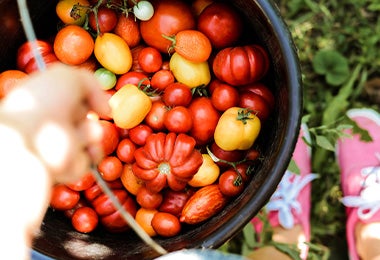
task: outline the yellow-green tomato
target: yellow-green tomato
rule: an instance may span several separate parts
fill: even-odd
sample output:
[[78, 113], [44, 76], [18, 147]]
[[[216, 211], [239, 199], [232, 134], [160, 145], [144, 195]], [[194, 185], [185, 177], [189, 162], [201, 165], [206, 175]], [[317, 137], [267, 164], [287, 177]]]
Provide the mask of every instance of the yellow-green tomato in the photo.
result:
[[121, 128], [126, 129], [130, 129], [136, 126], [142, 122], [150, 110], [152, 105], [151, 99], [141, 90], [136, 86], [132, 84], [127, 84], [119, 89], [109, 100], [109, 104], [111, 108], [112, 117], [116, 125]]
[[113, 88], [116, 84], [117, 79], [115, 74], [112, 72], [104, 68], [100, 68], [96, 70], [94, 74], [95, 78], [98, 80], [103, 90], [108, 90]]
[[254, 112], [246, 108], [233, 107], [226, 110], [220, 117], [215, 130], [214, 135], [215, 143], [221, 148], [227, 151], [238, 150], [246, 150], [250, 148], [253, 144], [257, 138], [260, 132], [261, 128], [261, 124], [260, 120], [254, 113]]
[[218, 179], [220, 173], [220, 169], [218, 165], [213, 161], [210, 155], [206, 154], [202, 154], [203, 160], [203, 162], [198, 171], [188, 183], [190, 186], [195, 187], [201, 187], [212, 184], [213, 183]]
[[211, 76], [209, 66], [207, 61], [203, 62], [192, 62], [184, 58], [180, 55], [178, 53], [174, 53], [171, 57], [169, 63], [170, 69], [177, 81], [182, 83], [192, 88], [198, 87], [203, 85], [207, 85], [211, 80]]
[[118, 75], [123, 74], [127, 72], [131, 69], [132, 65], [132, 54], [130, 49], [128, 45], [124, 39], [117, 35], [113, 33], [104, 33], [96, 37], [94, 48], [94, 54], [99, 63], [105, 68]]

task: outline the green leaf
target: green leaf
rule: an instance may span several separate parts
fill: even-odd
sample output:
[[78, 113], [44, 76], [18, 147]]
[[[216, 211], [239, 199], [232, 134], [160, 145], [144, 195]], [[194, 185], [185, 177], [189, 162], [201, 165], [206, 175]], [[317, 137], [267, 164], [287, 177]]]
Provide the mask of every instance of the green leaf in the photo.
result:
[[255, 231], [252, 224], [250, 223], [243, 228], [243, 234], [245, 241], [248, 246], [249, 247], [253, 248], [256, 242], [255, 237]]
[[286, 254], [292, 258], [294, 260], [301, 260], [298, 249], [297, 251], [295, 245], [286, 244], [274, 242], [273, 245], [276, 249]]
[[300, 169], [293, 158], [292, 158], [289, 164], [287, 169], [291, 172], [296, 174], [299, 175], [300, 173]]
[[321, 135], [317, 135], [316, 138], [316, 144], [324, 149], [331, 151], [335, 151], [334, 146], [326, 137]]

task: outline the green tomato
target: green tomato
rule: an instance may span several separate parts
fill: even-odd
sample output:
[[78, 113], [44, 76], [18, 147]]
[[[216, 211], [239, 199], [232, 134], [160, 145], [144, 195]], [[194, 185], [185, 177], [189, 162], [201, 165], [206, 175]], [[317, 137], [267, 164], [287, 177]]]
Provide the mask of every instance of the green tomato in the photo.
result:
[[100, 68], [96, 70], [94, 74], [97, 79], [100, 83], [102, 87], [103, 90], [108, 90], [113, 88], [116, 84], [117, 80], [116, 75], [112, 72], [104, 68]]
[[207, 61], [203, 62], [193, 62], [186, 59], [177, 53], [174, 53], [171, 57], [169, 64], [171, 70], [173, 74], [177, 81], [186, 85], [191, 88], [200, 87], [198, 86], [206, 85], [210, 82], [211, 76], [209, 66]]
[[145, 21], [150, 20], [154, 13], [154, 8], [150, 2], [148, 1], [142, 0], [144, 1], [139, 1], [133, 8], [133, 12], [136, 18], [140, 20]]

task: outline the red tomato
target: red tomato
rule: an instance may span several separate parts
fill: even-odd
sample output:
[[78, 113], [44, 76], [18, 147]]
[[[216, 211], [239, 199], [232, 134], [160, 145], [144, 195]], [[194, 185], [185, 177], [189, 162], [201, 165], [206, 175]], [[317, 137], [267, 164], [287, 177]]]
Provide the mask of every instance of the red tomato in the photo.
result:
[[[95, 16], [95, 12], [90, 12], [89, 16], [88, 17], [88, 21], [90, 26], [94, 31], [98, 31], [99, 28], [99, 34], [100, 33], [111, 32], [116, 26], [116, 25], [118, 21], [118, 17], [116, 11], [112, 9], [105, 7], [99, 7], [98, 10], [97, 14], [98, 20], [98, 25], [96, 22]], [[98, 29], [97, 24], [99, 27]]]
[[166, 69], [160, 69], [160, 70], [153, 74], [152, 78], [151, 79], [151, 87], [158, 90], [162, 91], [163, 90], [169, 85], [175, 82], [175, 79], [173, 74], [170, 70]]
[[269, 88], [265, 85], [263, 83], [257, 82], [255, 83], [239, 87], [239, 91], [250, 91], [262, 97], [266, 100], [269, 106], [270, 104], [271, 109], [274, 109], [275, 105], [275, 99], [273, 94]]
[[140, 146], [146, 145], [145, 144], [146, 140], [153, 132], [152, 127], [151, 129], [148, 125], [142, 124], [140, 124], [135, 127], [129, 130], [129, 136], [132, 141], [136, 144]]
[[172, 42], [162, 37], [163, 34], [169, 36], [175, 35], [178, 32], [187, 29], [194, 29], [196, 25], [195, 19], [192, 13], [191, 7], [186, 3], [180, 0], [163, 0], [161, 1], [156, 1], [153, 3], [154, 9], [154, 15], [150, 20], [146, 21], [141, 21], [140, 26], [141, 35], [144, 41], [150, 46], [157, 48], [160, 52], [164, 53], [168, 53], [169, 48]]
[[[113, 203], [109, 197], [104, 193], [100, 195], [93, 201], [92, 200], [92, 204], [95, 210], [99, 216], [105, 216], [111, 214], [116, 211], [116, 209]], [[116, 189], [112, 190], [112, 192], [115, 197], [118, 201], [122, 203], [127, 199], [128, 195], [127, 191], [120, 189]]]
[[243, 22], [240, 14], [229, 4], [219, 2], [215, 2], [208, 5], [201, 13], [198, 18], [197, 26], [198, 30], [204, 33], [209, 39], [211, 43], [214, 48], [220, 49], [234, 45], [239, 39], [243, 31]]
[[163, 193], [163, 200], [159, 208], [159, 211], [164, 212], [170, 213], [178, 217], [180, 216], [183, 208], [186, 203], [192, 194], [194, 194], [194, 190], [192, 189], [187, 189], [180, 191], [175, 191], [171, 189], [166, 189]]
[[64, 214], [67, 218], [71, 219], [74, 213], [78, 208], [82, 207], [87, 206], [89, 205], [87, 201], [85, 199], [81, 198], [76, 205], [72, 208], [68, 210], [64, 210]]
[[168, 111], [168, 108], [163, 101], [159, 100], [155, 101], [154, 102], [153, 100], [151, 109], [148, 113], [144, 120], [145, 120], [145, 123], [155, 131], [163, 131], [165, 128], [164, 121], [165, 115]]
[[138, 191], [136, 195], [136, 200], [139, 205], [144, 208], [149, 209], [157, 209], [160, 205], [163, 199], [163, 195], [159, 192], [154, 192], [148, 189], [144, 186], [142, 186]]
[[122, 162], [127, 163], [133, 163], [134, 161], [134, 152], [136, 149], [136, 145], [127, 137], [126, 137], [120, 141], [116, 150], [116, 154], [117, 156]]
[[141, 72], [133, 71], [129, 71], [118, 78], [115, 88], [117, 90], [126, 85], [127, 84], [132, 84], [136, 86], [137, 86], [140, 84], [146, 86], [150, 84], [150, 81], [145, 73]]
[[158, 235], [165, 237], [172, 237], [180, 233], [181, 229], [181, 225], [178, 218], [175, 216], [169, 213], [163, 212], [158, 212], [153, 216], [152, 221], [152, 226]]
[[85, 190], [89, 188], [94, 184], [96, 180], [92, 173], [90, 172], [81, 177], [78, 181], [71, 183], [65, 184], [71, 189], [77, 191], [81, 191]]
[[245, 108], [249, 108], [250, 109], [256, 113], [260, 120], [266, 120], [270, 116], [271, 110], [270, 106], [269, 105], [262, 96], [261, 96], [249, 91], [244, 91], [240, 93], [239, 107]]
[[[237, 162], [243, 159], [245, 154], [244, 155], [244, 151], [240, 150], [238, 150], [226, 151], [221, 148], [220, 148], [214, 141], [210, 147], [210, 151], [219, 159], [229, 162]], [[227, 163], [223, 162], [215, 162], [221, 167], [225, 167], [229, 166]]]
[[140, 66], [143, 71], [148, 73], [152, 73], [156, 72], [161, 69], [162, 62], [163, 62], [161, 54], [156, 48], [150, 47], [146, 47], [142, 49], [141, 49], [138, 55], [138, 62]]
[[104, 155], [109, 155], [115, 151], [119, 142], [119, 133], [116, 126], [111, 122], [106, 120], [99, 120], [99, 122], [102, 128], [103, 132], [102, 140], [102, 144]]
[[75, 230], [82, 233], [88, 233], [94, 231], [97, 226], [99, 221], [98, 216], [94, 209], [90, 207], [79, 207], [74, 213], [71, 219], [72, 224]]
[[162, 99], [167, 106], [185, 106], [185, 107], [189, 105], [192, 99], [192, 93], [189, 87], [184, 84], [179, 82], [176, 82], [171, 84], [166, 87], [162, 96]]
[[215, 88], [212, 93], [211, 98], [212, 103], [216, 109], [220, 111], [224, 111], [230, 108], [238, 105], [239, 101], [239, 93], [237, 89], [227, 84], [221, 84], [221, 85]]
[[123, 165], [119, 158], [115, 156], [105, 156], [100, 162], [97, 167], [99, 172], [104, 180], [108, 181], [112, 181], [117, 180], [121, 176], [123, 168]]
[[[84, 196], [87, 200], [87, 201], [91, 202], [103, 193], [102, 189], [96, 182], [93, 186], [87, 189], [83, 192]], [[114, 189], [121, 189], [124, 187], [121, 181], [122, 180], [118, 180], [110, 182], [106, 181], [106, 185], [107, 184], [109, 188]]]
[[237, 164], [235, 169], [232, 168], [229, 170], [238, 171], [241, 177], [242, 177], [242, 181], [246, 184], [251, 177], [253, 173], [253, 164], [248, 162], [243, 162], [238, 164]]
[[[38, 66], [34, 56], [33, 48], [33, 44], [30, 42], [26, 42], [20, 46], [17, 53], [17, 68], [22, 71], [29, 74], [34, 71], [38, 70]], [[58, 61], [58, 60], [54, 53], [52, 44], [46, 41], [42, 40], [37, 40], [35, 43], [37, 47], [38, 52], [40, 53], [45, 64], [53, 63]]]
[[194, 99], [193, 99], [189, 106], [189, 109], [191, 112], [193, 120], [193, 126], [190, 131], [190, 135], [196, 139], [198, 145], [203, 145], [208, 143], [212, 141], [213, 139], [214, 132], [220, 116], [219, 112], [214, 108], [210, 99], [206, 97], [199, 97]]
[[63, 184], [57, 184], [53, 186], [50, 201], [50, 206], [55, 209], [58, 210], [68, 210], [74, 207], [79, 201], [80, 197], [80, 193], [71, 189], [67, 186]]
[[218, 183], [221, 192], [225, 195], [230, 197], [239, 195], [244, 189], [244, 185], [242, 179], [239, 183], [238, 178], [239, 175], [233, 170], [228, 170], [226, 171], [220, 175], [219, 180], [219, 185]]
[[188, 108], [187, 108], [183, 106], [177, 106], [173, 108], [166, 112], [164, 119], [164, 124], [167, 130], [171, 132], [178, 133], [185, 133], [189, 131], [192, 127], [192, 117], [191, 113]]
[[233, 86], [236, 86], [249, 84], [259, 80], [265, 76], [269, 68], [269, 58], [267, 53], [260, 45], [247, 45], [245, 46], [240, 46], [224, 48], [216, 54], [212, 64], [213, 72], [218, 79], [227, 83]]

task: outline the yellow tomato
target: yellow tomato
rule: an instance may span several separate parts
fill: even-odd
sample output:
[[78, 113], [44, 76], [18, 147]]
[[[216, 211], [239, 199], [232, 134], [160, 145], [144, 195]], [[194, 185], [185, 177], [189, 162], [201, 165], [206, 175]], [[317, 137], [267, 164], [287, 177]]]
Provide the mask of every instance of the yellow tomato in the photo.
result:
[[153, 237], [157, 235], [157, 234], [151, 224], [151, 222], [154, 216], [154, 215], [159, 211], [155, 209], [151, 209], [141, 208], [137, 210], [135, 218], [136, 221], [145, 232], [151, 237]]
[[213, 183], [218, 179], [220, 172], [220, 170], [218, 166], [212, 159], [209, 154], [202, 154], [203, 160], [203, 162], [201, 166], [198, 171], [188, 183], [190, 186], [195, 187], [201, 187], [212, 184]]
[[207, 61], [203, 62], [192, 62], [187, 60], [177, 53], [174, 53], [171, 57], [169, 63], [170, 69], [177, 81], [182, 83], [190, 87], [190, 88], [194, 88], [199, 86], [206, 85], [210, 82], [211, 76], [209, 66]]
[[226, 110], [220, 117], [215, 130], [214, 135], [215, 143], [221, 148], [227, 151], [238, 150], [246, 150], [250, 148], [253, 144], [257, 138], [260, 132], [261, 128], [261, 123], [259, 118], [253, 112], [245, 108], [233, 107]]
[[57, 15], [63, 23], [68, 24], [82, 25], [84, 22], [86, 18], [86, 14], [89, 10], [90, 4], [87, 0], [61, 0], [57, 3], [56, 8], [56, 13]]
[[142, 122], [150, 110], [152, 105], [151, 99], [141, 90], [136, 86], [131, 84], [127, 84], [121, 88], [115, 93], [112, 96], [109, 100], [109, 104], [111, 108], [111, 113], [115, 124], [119, 127], [125, 129], [130, 129], [136, 126]]
[[101, 65], [105, 68], [114, 73], [119, 75], [127, 72], [131, 69], [132, 65], [132, 54], [130, 49], [127, 43], [119, 36], [113, 33], [105, 33], [96, 37], [95, 41], [94, 52], [96, 58]]

